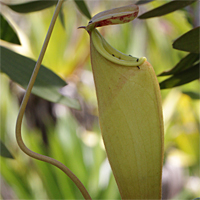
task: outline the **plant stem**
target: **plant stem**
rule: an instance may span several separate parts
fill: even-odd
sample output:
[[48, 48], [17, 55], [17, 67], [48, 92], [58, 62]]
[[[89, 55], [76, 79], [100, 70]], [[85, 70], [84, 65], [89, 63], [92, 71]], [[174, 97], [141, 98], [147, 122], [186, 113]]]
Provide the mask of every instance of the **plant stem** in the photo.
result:
[[41, 51], [30, 80], [23, 99], [22, 103], [20, 107], [19, 112], [16, 123], [16, 139], [19, 146], [24, 153], [31, 157], [51, 164], [57, 167], [62, 170], [65, 174], [67, 174], [70, 179], [74, 182], [79, 189], [85, 199], [91, 199], [91, 198], [88, 192], [82, 183], [65, 165], [54, 159], [34, 152], [27, 148], [22, 139], [21, 132], [21, 126], [23, 117], [33, 86], [38, 73], [45, 53], [48, 44], [58, 15], [64, 0], [59, 0], [57, 5], [50, 25], [47, 34]]

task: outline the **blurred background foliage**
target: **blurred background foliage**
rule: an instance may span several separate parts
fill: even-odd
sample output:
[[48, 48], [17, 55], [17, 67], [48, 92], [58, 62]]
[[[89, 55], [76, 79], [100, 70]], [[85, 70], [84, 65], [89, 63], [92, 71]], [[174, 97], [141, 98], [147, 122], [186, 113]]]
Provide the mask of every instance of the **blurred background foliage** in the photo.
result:
[[[86, 25], [89, 21], [79, 10], [75, 1], [66, 1], [63, 5], [60, 17], [57, 21], [42, 64], [50, 69], [69, 84], [61, 90], [62, 94], [79, 100], [83, 110], [79, 111], [60, 104], [53, 103], [32, 95], [27, 108], [22, 129], [23, 136], [28, 147], [34, 151], [54, 158], [60, 161], [70, 168], [84, 184], [94, 199], [121, 199], [106, 156], [98, 123], [97, 110], [97, 104], [90, 61], [89, 37], [86, 31], [76, 29], [82, 25]], [[199, 80], [195, 80], [189, 83], [170, 89], [161, 90], [163, 105], [165, 132], [165, 157], [163, 173], [163, 199], [192, 199], [200, 196], [200, 174], [199, 121], [200, 117], [199, 98]], [[0, 128], [2, 141], [12, 154], [6, 153], [7, 157], [15, 157], [11, 159], [1, 157], [1, 199], [81, 199], [82, 196], [71, 180], [55, 167], [43, 162], [34, 160], [23, 154], [16, 144], [15, 135], [15, 122], [24, 91], [21, 87], [8, 78], [7, 74], [1, 73], [0, 78], [1, 82], [0, 89], [1, 97], [0, 106], [1, 124]], [[166, 15], [149, 19], [136, 19], [128, 24], [104, 27], [99, 29], [102, 34], [112, 46], [125, 53], [138, 57], [145, 56], [155, 69], [157, 75], [174, 67], [188, 53], [171, 48], [173, 41], [191, 29], [199, 26], [199, 1], [191, 5]], [[2, 23], [1, 24], [1, 46], [5, 46], [15, 52], [33, 59], [37, 60], [40, 51], [54, 11], [55, 5], [37, 12], [17, 13], [3, 3], [17, 3], [14, 0], [6, 1], [1, 0], [1, 22], [9, 23], [11, 29], [15, 30], [18, 37], [11, 35], [7, 35], [9, 42], [5, 42], [2, 37]], [[93, 15], [101, 11], [134, 3], [134, 1], [116, 1], [101, 1], [84, 1]], [[147, 4], [140, 4], [140, 15], [170, 1], [153, 1]], [[167, 77], [159, 76], [158, 79], [161, 83]], [[21, 0], [18, 3], [29, 1]], [[6, 150], [1, 146], [1, 151]]]

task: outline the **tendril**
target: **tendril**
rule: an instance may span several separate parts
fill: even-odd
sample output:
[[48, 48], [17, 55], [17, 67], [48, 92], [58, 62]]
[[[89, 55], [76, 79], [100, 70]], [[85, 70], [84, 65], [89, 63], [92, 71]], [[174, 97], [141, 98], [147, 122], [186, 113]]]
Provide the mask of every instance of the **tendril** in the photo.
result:
[[73, 173], [73, 172], [68, 169], [65, 165], [58, 161], [50, 157], [43, 155], [37, 153], [32, 151], [28, 148], [26, 146], [23, 141], [21, 133], [21, 128], [23, 116], [33, 87], [36, 78], [44, 56], [52, 32], [58, 15], [64, 0], [59, 0], [58, 2], [50, 25], [41, 51], [38, 60], [36, 64], [30, 80], [27, 88], [21, 105], [19, 111], [16, 123], [16, 139], [19, 146], [24, 153], [31, 157], [51, 164], [57, 167], [63, 171], [76, 185], [79, 189], [85, 199], [91, 199], [91, 198], [88, 192], [82, 183]]

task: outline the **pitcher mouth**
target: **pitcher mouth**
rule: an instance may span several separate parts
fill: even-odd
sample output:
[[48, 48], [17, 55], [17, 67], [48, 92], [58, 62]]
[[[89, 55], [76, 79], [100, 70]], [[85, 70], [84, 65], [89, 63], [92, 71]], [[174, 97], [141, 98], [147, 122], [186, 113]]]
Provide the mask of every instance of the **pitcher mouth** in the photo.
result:
[[91, 38], [94, 45], [97, 51], [104, 57], [108, 60], [117, 64], [127, 66], [135, 66], [139, 68], [139, 66], [143, 64], [146, 60], [146, 58], [144, 57], [139, 58], [131, 56], [132, 55], [127, 55], [121, 52], [114, 48], [108, 43], [107, 42], [99, 32], [97, 29], [93, 29], [91, 33]]

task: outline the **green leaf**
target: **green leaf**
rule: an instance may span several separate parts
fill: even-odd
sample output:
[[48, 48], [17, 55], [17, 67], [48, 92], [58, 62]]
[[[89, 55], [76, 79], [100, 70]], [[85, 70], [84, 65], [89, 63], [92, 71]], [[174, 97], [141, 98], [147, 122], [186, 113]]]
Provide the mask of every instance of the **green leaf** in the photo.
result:
[[65, 30], [65, 20], [63, 10], [63, 6], [62, 6], [60, 11], [59, 14], [59, 18], [62, 25]]
[[1, 14], [0, 12], [0, 39], [4, 40], [11, 43], [18, 44], [20, 45], [20, 42], [16, 33], [14, 30], [7, 21]]
[[1, 140], [0, 141], [0, 154], [2, 157], [14, 159], [14, 158], [7, 148]]
[[[63, 80], [53, 72], [47, 68], [42, 65], [40, 69], [33, 88], [32, 93], [40, 97], [55, 103], [58, 103], [63, 104], [72, 108], [78, 109], [81, 107], [80, 106], [77, 100], [61, 95], [59, 91], [61, 87], [62, 87], [66, 86], [66, 82]], [[35, 66], [36, 62], [31, 59], [16, 53], [4, 47], [1, 47], [1, 72], [5, 73], [6, 74], [15, 82], [19, 84], [24, 88], [26, 88], [29, 82], [32, 73]]]
[[186, 69], [191, 67], [195, 62], [199, 60], [200, 56], [199, 58], [200, 55], [199, 54], [191, 53], [187, 55], [178, 62], [177, 65], [168, 71], [163, 72], [157, 76], [164, 76], [168, 75], [177, 74]]
[[187, 69], [176, 75], [174, 75], [171, 77], [167, 79], [160, 83], [160, 88], [163, 89], [171, 88], [185, 84], [190, 82], [199, 78], [199, 63], [193, 66], [188, 69]]
[[189, 31], [175, 40], [173, 44], [173, 48], [176, 49], [189, 52], [194, 53], [200, 53], [199, 45], [200, 43], [200, 27], [197, 27]]
[[191, 98], [195, 100], [199, 100], [200, 98], [200, 94], [196, 92], [188, 91], [182, 91], [182, 93], [187, 95], [191, 97]]
[[84, 0], [74, 0], [74, 1], [76, 4], [81, 13], [87, 17], [87, 18], [91, 19], [91, 15], [86, 4]]
[[38, 0], [40, 1], [36, 0], [38, 1], [33, 1], [25, 3], [17, 4], [5, 4], [9, 7], [16, 12], [22, 13], [26, 13], [38, 11], [45, 9], [57, 4], [58, 0], [45, 1], [43, 0], [44, 1]]
[[140, 0], [134, 4], [138, 5], [145, 4], [151, 2], [155, 0]]
[[143, 19], [145, 19], [155, 17], [162, 16], [170, 13], [177, 10], [185, 7], [191, 4], [197, 0], [184, 0], [182, 1], [178, 0], [174, 0], [174, 1], [169, 2], [152, 10], [149, 11], [139, 16], [138, 18]]

